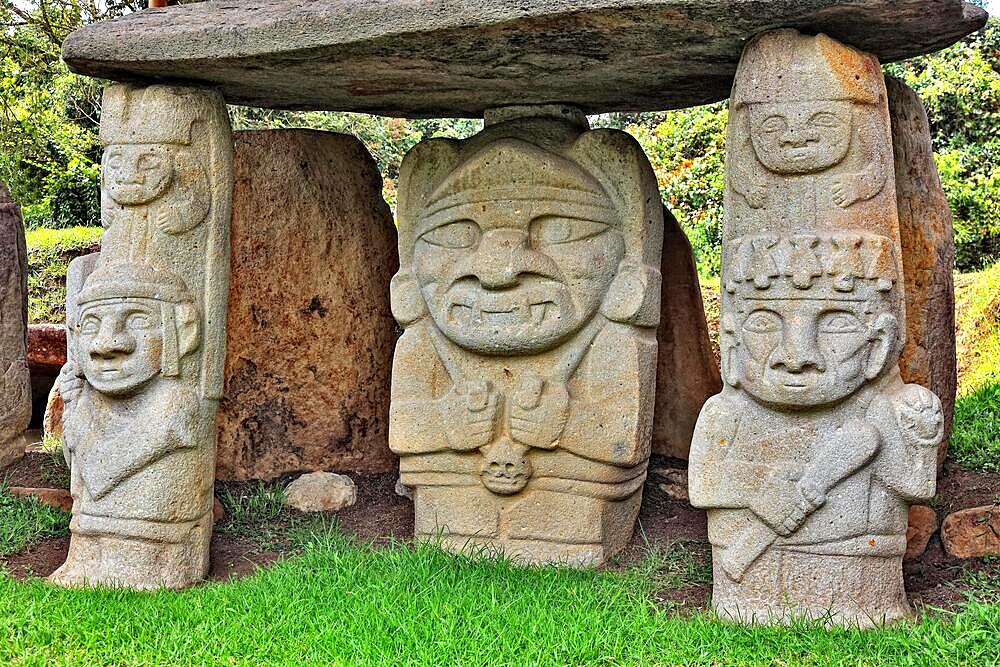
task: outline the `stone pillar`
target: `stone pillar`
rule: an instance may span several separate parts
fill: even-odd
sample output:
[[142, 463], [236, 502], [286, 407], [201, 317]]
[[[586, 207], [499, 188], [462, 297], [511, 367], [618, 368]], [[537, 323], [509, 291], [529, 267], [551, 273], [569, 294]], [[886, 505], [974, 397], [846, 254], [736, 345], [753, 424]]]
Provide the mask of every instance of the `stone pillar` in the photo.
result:
[[722, 388], [718, 366], [712, 350], [697, 271], [690, 243], [676, 219], [664, 208], [664, 241], [661, 264], [662, 279], [660, 324], [658, 329], [657, 384], [656, 388], [652, 448], [655, 453], [687, 460], [696, 419], [706, 400]]
[[207, 571], [211, 533], [217, 410], [222, 388], [229, 264], [229, 230], [232, 187], [232, 137], [224, 102], [218, 93], [180, 87], [115, 85], [106, 89], [102, 109], [102, 219], [106, 228], [99, 257], [79, 258], [71, 267], [71, 303], [67, 304], [70, 349], [59, 382], [65, 403], [64, 444], [70, 463], [73, 501], [72, 537], [67, 561], [50, 578], [61, 585], [107, 584], [139, 589], [188, 586], [202, 579]]
[[942, 465], [946, 456], [951, 429], [957, 385], [957, 368], [955, 330], [955, 300], [953, 278], [955, 251], [951, 212], [935, 165], [927, 115], [916, 93], [899, 80], [887, 76], [888, 105], [892, 130], [897, 202], [901, 239], [907, 320], [906, 341], [901, 353], [900, 368], [903, 380], [927, 387], [941, 399], [945, 424], [944, 435], [938, 450], [938, 466]]
[[388, 448], [389, 383], [396, 328], [389, 306], [389, 281], [397, 269], [396, 231], [390, 210], [381, 197], [382, 180], [373, 159], [356, 137], [302, 129], [236, 133], [231, 272], [226, 363], [226, 389], [219, 415], [218, 477], [222, 479], [273, 479], [289, 472], [329, 470], [369, 472], [395, 470], [398, 461]]
[[23, 225], [18, 206], [12, 201], [5, 186], [0, 183], [0, 470], [20, 459], [24, 453], [24, 442], [21, 436], [29, 424], [32, 408], [30, 382], [27, 361], [27, 255]]
[[791, 29], [765, 33], [747, 46], [738, 70], [730, 103], [724, 235], [721, 345], [724, 390], [706, 403], [698, 422], [691, 450], [690, 495], [693, 505], [707, 509], [714, 568], [713, 606], [720, 615], [752, 623], [781, 623], [802, 615], [836, 624], [866, 626], [910, 615], [901, 570], [909, 505], [934, 496], [937, 447], [944, 435], [941, 402], [928, 389], [901, 381], [898, 360], [905, 336], [904, 287], [886, 90], [878, 60], [824, 36], [804, 36]]
[[436, 139], [420, 143], [405, 158], [400, 177], [399, 235], [400, 269], [392, 284], [393, 313], [405, 329], [394, 354], [389, 446], [399, 455], [402, 483], [415, 489], [415, 534], [454, 550], [484, 544], [525, 562], [601, 563], [629, 540], [638, 511], [649, 454], [656, 364], [655, 329], [659, 316], [662, 209], [652, 168], [636, 142], [621, 131], [589, 130], [584, 116], [575, 109], [554, 106], [507, 108], [487, 113], [485, 130], [466, 141]]

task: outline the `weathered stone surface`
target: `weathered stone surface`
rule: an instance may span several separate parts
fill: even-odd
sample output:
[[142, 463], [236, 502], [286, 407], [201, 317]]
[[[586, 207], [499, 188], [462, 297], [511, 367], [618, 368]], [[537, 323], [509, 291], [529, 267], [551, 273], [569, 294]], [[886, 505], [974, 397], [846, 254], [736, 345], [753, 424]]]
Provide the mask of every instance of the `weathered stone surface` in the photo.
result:
[[722, 386], [719, 369], [712, 351], [698, 277], [690, 243], [674, 216], [664, 209], [664, 240], [661, 264], [662, 279], [660, 324], [658, 329], [657, 380], [654, 415], [652, 449], [659, 454], [686, 459], [698, 414], [707, 399], [721, 390]]
[[100, 255], [78, 258], [71, 263], [67, 283], [68, 361], [60, 376], [60, 393], [65, 401], [64, 448], [71, 466], [71, 491], [74, 501], [68, 560], [49, 578], [63, 586], [108, 584], [137, 589], [186, 587], [202, 579], [207, 572], [211, 537], [217, 408], [222, 389], [229, 265], [229, 227], [232, 190], [232, 137], [225, 105], [219, 94], [169, 86], [137, 87], [118, 85], [105, 90], [101, 119], [102, 161], [102, 220], [106, 228]]
[[303, 129], [236, 133], [235, 181], [225, 394], [219, 414], [218, 478], [223, 479], [272, 479], [289, 472], [312, 470], [386, 471], [396, 468], [396, 458], [388, 449], [389, 380], [396, 327], [389, 307], [389, 281], [398, 266], [395, 225], [381, 194], [381, 176], [362, 142], [345, 135]]
[[639, 507], [649, 454], [656, 364], [655, 327], [659, 316], [662, 207], [651, 167], [637, 143], [622, 131], [588, 130], [586, 118], [573, 108], [553, 107], [509, 108], [486, 114], [486, 129], [466, 141], [436, 139], [420, 143], [405, 158], [400, 177], [399, 235], [400, 271], [393, 279], [393, 313], [406, 330], [397, 343], [393, 367], [390, 445], [399, 456], [402, 483], [415, 489], [415, 533], [419, 539], [442, 539], [445, 548], [459, 550], [480, 543], [527, 562], [601, 563], [629, 540]]
[[688, 476], [686, 470], [670, 468], [657, 468], [650, 471], [654, 476], [662, 480], [658, 485], [659, 489], [668, 496], [677, 500], [689, 501], [688, 484]]
[[292, 482], [286, 489], [285, 505], [302, 512], [313, 512], [336, 511], [352, 506], [356, 502], [357, 494], [356, 487], [351, 477], [328, 472], [314, 472], [302, 475]]
[[906, 340], [900, 359], [900, 368], [903, 380], [927, 387], [941, 399], [946, 433], [938, 450], [938, 466], [942, 465], [946, 456], [953, 415], [957, 384], [954, 289], [952, 274], [954, 269], [955, 247], [951, 213], [934, 161], [928, 122], [924, 107], [915, 93], [900, 81], [888, 76], [886, 81], [892, 130], [898, 214], [900, 229], [906, 304]]
[[73, 500], [69, 491], [65, 489], [25, 487], [9, 487], [8, 491], [11, 495], [21, 497], [31, 497], [48, 506], [68, 512], [72, 509]]
[[66, 333], [64, 325], [48, 324], [33, 324], [28, 327], [28, 363], [31, 373], [52, 374], [57, 374], [66, 362]]
[[763, 3], [728, 0], [397, 0], [257, 0], [231, 3], [220, 0], [136, 13], [117, 20], [93, 24], [68, 36], [62, 54], [73, 71], [105, 78], [197, 81], [219, 86], [230, 102], [264, 107], [348, 110], [395, 116], [481, 116], [485, 109], [509, 105], [560, 102], [576, 105], [588, 113], [616, 110], [659, 110], [716, 101], [727, 97], [744, 43], [758, 33], [783, 26], [822, 31], [879, 55], [886, 62], [940, 49], [984, 25], [986, 12], [960, 0], [872, 0], [850, 3], [833, 0], [780, 0]]
[[63, 432], [63, 417], [65, 404], [60, 393], [58, 382], [51, 389], [47, 401], [43, 419], [42, 430], [45, 437], [52, 436], [61, 437]]
[[31, 414], [31, 393], [27, 354], [27, 255], [23, 226], [19, 208], [11, 199], [5, 186], [0, 183], [0, 469], [20, 459], [24, 451], [21, 435], [28, 426]]
[[925, 505], [914, 505], [909, 508], [906, 535], [906, 550], [904, 554], [904, 560], [912, 560], [920, 557], [925, 551], [931, 537], [938, 528], [938, 521], [937, 516], [933, 509]]
[[934, 496], [937, 448], [944, 434], [940, 401], [928, 389], [901, 381], [898, 365], [904, 326], [904, 289], [886, 92], [878, 60], [821, 35], [809, 38], [789, 29], [765, 34], [747, 45], [730, 102], [723, 246], [721, 347], [724, 390], [705, 403], [691, 447], [690, 494], [693, 506], [707, 508], [714, 574], [713, 606], [720, 615], [751, 623], [781, 623], [802, 615], [833, 624], [869, 626], [910, 615], [902, 578], [909, 504]]
[[989, 505], [961, 510], [948, 515], [944, 520], [941, 527], [941, 538], [946, 551], [951, 555], [958, 558], [972, 558], [993, 555], [1000, 555], [1000, 505]]

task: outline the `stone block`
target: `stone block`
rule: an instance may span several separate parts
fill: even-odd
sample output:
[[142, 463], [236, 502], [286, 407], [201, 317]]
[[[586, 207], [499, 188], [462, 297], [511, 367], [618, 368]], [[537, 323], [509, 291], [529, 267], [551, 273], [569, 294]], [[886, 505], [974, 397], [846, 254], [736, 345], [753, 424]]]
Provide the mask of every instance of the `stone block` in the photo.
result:
[[699, 281], [690, 243], [674, 216], [664, 208], [664, 240], [661, 264], [662, 283], [660, 324], [658, 329], [657, 378], [653, 427], [652, 448], [655, 453], [687, 460], [697, 416], [706, 400], [720, 391], [722, 386], [718, 365], [712, 351]]
[[32, 407], [29, 369], [27, 363], [27, 255], [23, 225], [19, 208], [11, 198], [5, 186], [0, 183], [0, 469], [23, 457], [24, 445], [21, 435], [29, 425]]
[[397, 267], [396, 232], [390, 212], [381, 195], [381, 178], [371, 156], [356, 137], [309, 130], [236, 132], [235, 185], [231, 233], [232, 251], [226, 363], [226, 388], [219, 415], [218, 478], [223, 479], [273, 479], [292, 471], [333, 469], [366, 472], [394, 470], [397, 461], [388, 448], [389, 378], [396, 327], [389, 306], [389, 282]]
[[953, 280], [955, 252], [952, 217], [934, 161], [927, 115], [916, 93], [894, 77], [886, 77], [888, 102], [892, 131], [897, 203], [901, 241], [906, 304], [906, 341], [900, 357], [900, 369], [903, 380], [927, 387], [941, 399], [945, 424], [944, 437], [938, 450], [938, 466], [942, 465], [946, 456], [953, 415], [957, 384], [957, 368], [955, 330], [955, 298]]
[[1000, 555], [1000, 505], [988, 505], [958, 511], [948, 515], [944, 520], [941, 527], [941, 539], [947, 553], [955, 557], [964, 559]]
[[652, 169], [637, 143], [622, 131], [590, 130], [584, 115], [574, 108], [554, 106], [505, 108], [487, 113], [485, 130], [466, 141], [435, 139], [419, 143], [405, 158], [400, 176], [399, 237], [400, 270], [392, 282], [393, 313], [404, 329], [394, 356], [389, 442], [400, 458], [401, 483], [414, 490], [416, 538], [442, 541], [444, 548], [498, 550], [523, 562], [599, 565], [628, 542], [637, 515], [650, 451], [656, 360], [656, 327], [660, 314], [660, 255], [663, 245], [662, 206]]
[[932, 508], [925, 505], [914, 505], [909, 508], [906, 535], [907, 546], [904, 555], [904, 560], [913, 560], [919, 558], [925, 551], [931, 537], [938, 530], [938, 521], [936, 513]]
[[720, 615], [748, 623], [788, 623], [801, 616], [837, 625], [866, 627], [911, 616], [903, 585], [902, 560], [907, 547], [908, 505], [929, 500], [935, 493], [937, 451], [945, 430], [941, 402], [930, 390], [901, 380], [898, 362], [905, 334], [905, 293], [887, 94], [878, 59], [823, 35], [807, 36], [788, 29], [765, 33], [746, 46], [731, 97], [727, 146], [720, 341], [724, 390], [707, 401], [696, 426], [690, 457], [689, 488], [692, 505], [708, 509], [708, 530], [713, 549], [713, 607]]
[[63, 57], [73, 71], [102, 78], [197, 81], [219, 87], [230, 102], [261, 107], [358, 111], [398, 117], [481, 116], [486, 109], [511, 105], [565, 102], [592, 114], [609, 111], [655, 111], [718, 101], [728, 96], [742, 47], [754, 35], [781, 26], [824, 32], [893, 61], [941, 49], [983, 26], [986, 12], [960, 0], [870, 0], [848, 3], [836, 0], [773, 0], [769, 2], [735, 2], [731, 0], [436, 0], [329, 1], [299, 0], [217, 0], [133, 13], [118, 19], [91, 24], [71, 34], [63, 44]]

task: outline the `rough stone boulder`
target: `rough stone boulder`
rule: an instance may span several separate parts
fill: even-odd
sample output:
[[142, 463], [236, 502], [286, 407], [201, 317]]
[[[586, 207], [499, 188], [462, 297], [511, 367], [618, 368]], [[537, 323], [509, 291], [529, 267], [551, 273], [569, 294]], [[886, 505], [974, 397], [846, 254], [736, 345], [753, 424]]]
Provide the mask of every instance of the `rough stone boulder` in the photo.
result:
[[395, 467], [395, 458], [388, 449], [389, 376], [396, 328], [389, 308], [389, 282], [397, 267], [396, 232], [389, 209], [381, 197], [381, 180], [374, 162], [358, 139], [333, 133], [299, 130], [236, 133], [235, 186], [231, 234], [232, 258], [227, 332], [226, 388], [219, 416], [218, 479], [273, 479], [286, 473], [305, 470], [384, 471]]
[[24, 452], [24, 443], [21, 435], [28, 426], [31, 414], [31, 395], [27, 354], [27, 255], [23, 224], [18, 206], [10, 197], [6, 187], [0, 182], [0, 469], [20, 459]]
[[689, 241], [674, 216], [664, 210], [664, 240], [661, 265], [661, 317], [657, 335], [658, 344], [657, 371], [652, 447], [655, 453], [687, 459], [695, 423], [702, 406], [709, 397], [721, 391], [722, 385], [719, 369], [712, 351], [697, 273]]
[[357, 495], [356, 487], [351, 477], [328, 472], [315, 472], [302, 475], [290, 484], [286, 490], [285, 505], [303, 512], [337, 511], [353, 505], [356, 501]]
[[33, 324], [28, 327], [28, 364], [32, 374], [57, 375], [66, 361], [66, 331], [64, 325], [52, 324]]
[[958, 558], [972, 558], [993, 555], [1000, 555], [1000, 505], [988, 505], [957, 511], [947, 516], [941, 525], [941, 537], [945, 550], [951, 555]]
[[908, 524], [906, 534], [907, 543], [904, 560], [912, 560], [918, 558], [924, 553], [931, 537], [938, 528], [938, 521], [936, 513], [931, 507], [924, 505], [914, 505], [909, 508], [908, 515]]
[[62, 56], [77, 73], [119, 80], [181, 80], [218, 86], [230, 102], [276, 108], [309, 108], [367, 112], [393, 116], [481, 116], [486, 108], [516, 104], [564, 102], [592, 113], [615, 110], [659, 110], [712, 102], [728, 96], [742, 47], [753, 35], [784, 26], [825, 33], [877, 55], [884, 63], [941, 49], [984, 25], [986, 12], [960, 0], [872, 0], [849, 3], [836, 0], [778, 0], [767, 2], [724, 0], [383, 0], [251, 0], [234, 2], [220, 0], [139, 12], [82, 28], [65, 39]]
[[938, 465], [942, 464], [946, 456], [954, 409], [957, 383], [957, 363], [955, 349], [955, 312], [953, 278], [955, 248], [951, 214], [934, 161], [928, 122], [925, 110], [916, 93], [894, 77], [886, 77], [895, 161], [896, 192], [902, 250], [906, 304], [906, 342], [900, 358], [900, 368], [903, 380], [927, 387], [941, 399], [945, 423], [945, 436], [938, 450]]

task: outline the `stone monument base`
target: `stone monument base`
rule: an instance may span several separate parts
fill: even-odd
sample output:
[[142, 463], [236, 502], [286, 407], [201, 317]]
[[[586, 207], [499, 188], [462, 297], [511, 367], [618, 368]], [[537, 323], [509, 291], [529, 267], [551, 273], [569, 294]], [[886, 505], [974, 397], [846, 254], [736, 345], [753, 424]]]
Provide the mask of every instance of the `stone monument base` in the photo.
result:
[[[50, 581], [66, 587], [99, 586], [123, 587], [134, 590], [181, 589], [203, 582], [209, 568], [209, 550], [212, 532], [212, 515], [208, 514], [186, 528], [176, 525], [161, 528], [166, 532], [178, 534], [179, 541], [155, 540], [135, 536], [111, 535], [95, 530], [89, 533], [76, 516], [72, 523], [73, 537], [65, 564], [49, 577]], [[119, 529], [126, 523], [142, 524], [137, 532], [148, 532], [151, 522], [125, 522], [116, 519], [115, 524]]]
[[902, 575], [902, 556], [888, 556], [813, 554], [774, 548], [753, 565], [740, 582], [733, 581], [722, 568], [717, 549], [714, 558], [714, 584], [712, 598], [713, 609], [722, 619], [761, 625], [787, 625], [801, 619], [824, 622], [827, 626], [839, 626], [869, 628], [908, 618], [914, 613], [905, 596]]
[[641, 502], [641, 489], [624, 499], [604, 499], [546, 490], [527, 490], [515, 496], [500, 496], [483, 488], [422, 486], [415, 489], [415, 538], [434, 543], [447, 551], [469, 553], [481, 550], [503, 554], [521, 564], [560, 564], [578, 567], [600, 565], [624, 547], [631, 537]]

